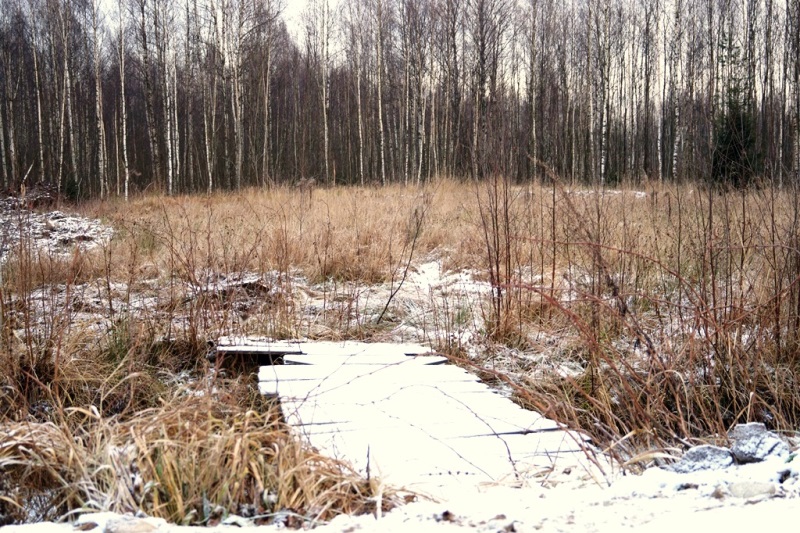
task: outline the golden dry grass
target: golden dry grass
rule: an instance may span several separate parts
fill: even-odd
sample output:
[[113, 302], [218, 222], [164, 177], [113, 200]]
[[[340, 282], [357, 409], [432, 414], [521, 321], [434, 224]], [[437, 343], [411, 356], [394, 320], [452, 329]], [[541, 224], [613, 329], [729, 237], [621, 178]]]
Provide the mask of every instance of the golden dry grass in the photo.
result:
[[[2, 506], [7, 519], [53, 520], [74, 511], [108, 510], [123, 513], [140, 511], [178, 523], [208, 524], [230, 514], [245, 514], [266, 524], [277, 512], [290, 510], [311, 523], [325, 521], [340, 513], [374, 512], [373, 487], [343, 464], [320, 456], [294, 438], [280, 422], [276, 405], [262, 401], [260, 405], [245, 402], [230, 392], [238, 384], [219, 382], [216, 386], [229, 388], [225, 394], [194, 390], [163, 399], [161, 406], [139, 411], [124, 419], [103, 417], [93, 408], [68, 408], [59, 422], [22, 422], [0, 424], [0, 468], [4, 472]], [[392, 495], [389, 491], [383, 505], [391, 505]]]
[[[277, 509], [292, 509], [310, 519], [374, 507], [375, 487], [293, 441], [277, 423], [271, 408], [245, 394], [191, 396], [176, 375], [188, 371], [196, 384], [214, 375], [204, 358], [206, 339], [238, 328], [283, 337], [310, 334], [305, 310], [296, 305], [293, 292], [333, 284], [330, 300], [348, 300], [357, 311], [359, 287], [398, 282], [407, 266], [435, 256], [447, 271], [469, 270], [492, 285], [492, 294], [469, 309], [431, 297], [427, 336], [465, 365], [486, 371], [487, 360], [464, 358], [462, 346], [449, 340], [454, 326], [477, 316], [479, 343], [493, 359], [489, 374], [512, 387], [519, 402], [589, 432], [596, 441], [625, 456], [723, 432], [737, 421], [760, 420], [777, 429], [797, 428], [800, 418], [798, 336], [800, 321], [800, 244], [798, 195], [789, 190], [713, 191], [701, 187], [652, 184], [633, 190], [598, 190], [549, 184], [520, 186], [498, 178], [479, 184], [442, 180], [420, 187], [253, 190], [193, 197], [152, 196], [82, 205], [79, 211], [113, 226], [117, 234], [107, 247], [58, 259], [22, 247], [2, 268], [2, 410], [0, 463], [12, 480], [28, 479], [53, 490], [35, 493], [53, 500], [56, 515], [81, 507], [142, 510], [177, 521], [205, 523], [218, 505], [224, 514], [249, 504], [266, 515]], [[234, 311], [237, 295], [208, 294], [198, 290], [218, 278], [250, 272], [272, 275], [282, 290], [244, 311]], [[323, 331], [333, 338], [368, 337], [377, 327], [357, 313], [328, 320]], [[492, 355], [511, 346], [513, 354], [546, 353], [548, 360], [576, 365], [579, 373], [548, 372], [549, 365], [511, 360], [498, 370]], [[21, 480], [15, 492], [6, 486], [0, 512], [19, 521], [35, 497]], [[83, 318], [87, 299], [73, 291], [97, 290], [92, 312], [108, 322], [99, 330]], [[141, 312], [120, 311], [142, 294], [156, 303]], [[129, 487], [130, 465], [136, 464], [139, 488]], [[115, 465], [123, 451], [127, 465]], [[31, 296], [45, 289], [46, 299]]]

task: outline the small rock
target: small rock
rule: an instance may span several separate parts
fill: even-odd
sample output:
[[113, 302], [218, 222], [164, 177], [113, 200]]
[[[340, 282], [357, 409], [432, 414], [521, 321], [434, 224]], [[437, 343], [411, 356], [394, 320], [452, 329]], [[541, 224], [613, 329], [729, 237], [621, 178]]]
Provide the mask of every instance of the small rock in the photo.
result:
[[255, 524], [252, 519], [242, 517], [238, 515], [230, 514], [222, 520], [221, 524], [225, 526], [251, 527]]
[[75, 522], [74, 527], [76, 531], [95, 531], [105, 533], [148, 533], [158, 531], [166, 524], [165, 520], [160, 518], [146, 517], [139, 518], [129, 515], [122, 515], [111, 512], [100, 512], [81, 515]]
[[760, 423], [739, 424], [728, 433], [733, 443], [731, 451], [736, 461], [741, 464], [759, 462], [771, 456], [787, 456], [789, 452], [788, 444], [777, 434], [767, 430], [764, 424]]
[[733, 464], [733, 457], [729, 449], [710, 445], [700, 445], [689, 449], [679, 461], [665, 468], [673, 471], [677, 473], [688, 473], [706, 470], [717, 470], [727, 468]]
[[104, 533], [150, 533], [158, 530], [158, 526], [144, 519], [126, 518], [119, 518], [121, 519], [109, 521], [104, 529]]
[[749, 481], [734, 482], [728, 486], [728, 490], [732, 496], [743, 499], [752, 500], [761, 499], [773, 496], [777, 493], [776, 484], [763, 482]]
[[737, 424], [728, 434], [729, 438], [734, 441], [748, 439], [754, 436], [759, 436], [768, 433], [766, 427], [763, 423], [751, 422], [753, 423]]

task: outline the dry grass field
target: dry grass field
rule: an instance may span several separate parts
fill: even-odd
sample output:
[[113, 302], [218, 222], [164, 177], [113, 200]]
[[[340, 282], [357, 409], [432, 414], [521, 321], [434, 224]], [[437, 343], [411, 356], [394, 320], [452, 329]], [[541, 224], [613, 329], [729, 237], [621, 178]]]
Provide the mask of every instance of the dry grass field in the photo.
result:
[[[69, 209], [113, 227], [115, 236], [100, 247], [59, 255], [37, 249], [31, 236], [22, 235], [2, 264], [0, 353], [0, 521], [15, 522], [57, 518], [80, 509], [139, 510], [180, 523], [207, 524], [230, 512], [258, 517], [267, 522], [279, 514], [320, 521], [342, 512], [367, 512], [394, 502], [392, 493], [290, 438], [273, 403], [254, 394], [247, 379], [207, 358], [208, 344], [220, 335], [260, 335], [272, 337], [384, 340], [412, 335], [502, 388], [521, 404], [587, 432], [597, 444], [634, 468], [698, 439], [714, 440], [736, 422], [760, 421], [779, 431], [800, 428], [798, 343], [800, 339], [800, 195], [788, 190], [715, 191], [692, 185], [593, 190], [556, 184], [520, 186], [498, 178], [479, 184], [443, 180], [421, 187], [247, 190], [240, 193], [187, 197], [143, 196], [129, 202], [94, 202]], [[434, 262], [443, 275], [461, 273], [479, 288], [467, 295], [454, 289], [407, 290], [423, 266]]]

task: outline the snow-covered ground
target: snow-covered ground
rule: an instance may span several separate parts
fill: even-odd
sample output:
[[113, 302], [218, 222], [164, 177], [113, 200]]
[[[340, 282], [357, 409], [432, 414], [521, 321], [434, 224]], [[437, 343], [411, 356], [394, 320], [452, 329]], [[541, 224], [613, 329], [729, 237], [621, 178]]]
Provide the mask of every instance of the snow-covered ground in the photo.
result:
[[[522, 488], [495, 486], [455, 489], [443, 502], [419, 501], [402, 506], [382, 516], [340, 516], [326, 524], [318, 524], [314, 531], [321, 533], [451, 531], [471, 530], [491, 532], [564, 531], [601, 532], [631, 531], [644, 532], [679, 531], [754, 531], [758, 528], [778, 526], [791, 530], [800, 510], [796, 483], [798, 471], [780, 457], [762, 463], [692, 474], [678, 474], [652, 468], [640, 476], [622, 477], [608, 487], [586, 484], [578, 486], [570, 482], [557, 483], [559, 475], [550, 481], [556, 486], [533, 486]], [[101, 513], [82, 516], [77, 525], [84, 524], [78, 529], [113, 533], [207, 531], [240, 531], [267, 532], [287, 529], [283, 525], [248, 526], [247, 521], [231, 519], [232, 525], [203, 528], [180, 527], [158, 520]], [[6, 527], [2, 531], [27, 533], [76, 531], [75, 525], [48, 523]], [[791, 471], [790, 477], [780, 484], [781, 472]]]
[[107, 244], [113, 234], [113, 230], [97, 221], [57, 211], [45, 213], [36, 213], [18, 207], [13, 199], [1, 199], [0, 204], [0, 261], [4, 261], [8, 253], [15, 250], [21, 242], [34, 254], [39, 253], [54, 255], [68, 256], [74, 248], [89, 249]]

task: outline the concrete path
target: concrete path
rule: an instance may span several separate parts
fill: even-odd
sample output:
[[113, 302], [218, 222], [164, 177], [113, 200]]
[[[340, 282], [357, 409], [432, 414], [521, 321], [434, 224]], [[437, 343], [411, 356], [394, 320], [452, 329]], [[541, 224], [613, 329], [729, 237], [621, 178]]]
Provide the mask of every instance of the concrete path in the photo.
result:
[[444, 357], [428, 354], [429, 349], [418, 345], [346, 342], [278, 343], [224, 339], [217, 348], [220, 353], [256, 353], [282, 356], [283, 364], [262, 366], [259, 372], [259, 388], [262, 393], [279, 397], [285, 420], [322, 453], [348, 461], [362, 474], [378, 478], [389, 484], [437, 496], [445, 495], [454, 484], [475, 486], [490, 483], [520, 485], [544, 482], [553, 474], [576, 469], [601, 481], [608, 466], [591, 448], [581, 434], [571, 431], [535, 412], [525, 410], [480, 382], [476, 376], [447, 362]]

